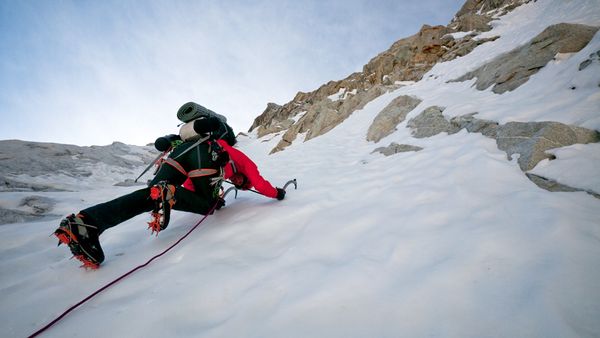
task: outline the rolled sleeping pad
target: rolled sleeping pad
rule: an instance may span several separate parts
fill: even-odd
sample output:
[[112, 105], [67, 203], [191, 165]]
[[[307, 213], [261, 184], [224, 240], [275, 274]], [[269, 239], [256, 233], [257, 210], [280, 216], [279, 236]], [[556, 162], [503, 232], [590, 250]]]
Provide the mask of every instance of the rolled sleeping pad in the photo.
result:
[[216, 117], [223, 122], [226, 123], [227, 121], [226, 117], [217, 113], [194, 102], [188, 102], [180, 107], [177, 113], [177, 117], [181, 122], [187, 123], [196, 119], [203, 116], [208, 117], [212, 116]]

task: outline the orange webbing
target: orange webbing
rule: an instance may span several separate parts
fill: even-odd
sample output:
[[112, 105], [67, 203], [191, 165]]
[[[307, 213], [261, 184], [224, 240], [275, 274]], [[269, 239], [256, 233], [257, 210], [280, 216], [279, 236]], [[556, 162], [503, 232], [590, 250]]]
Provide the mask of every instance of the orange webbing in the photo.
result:
[[172, 166], [176, 169], [183, 174], [187, 176], [188, 174], [184, 168], [176, 161], [171, 158], [167, 158], [164, 162]]
[[203, 168], [199, 169], [196, 169], [189, 172], [188, 177], [193, 178], [201, 177], [206, 176], [214, 175], [214, 174], [218, 173], [218, 170], [209, 168]]

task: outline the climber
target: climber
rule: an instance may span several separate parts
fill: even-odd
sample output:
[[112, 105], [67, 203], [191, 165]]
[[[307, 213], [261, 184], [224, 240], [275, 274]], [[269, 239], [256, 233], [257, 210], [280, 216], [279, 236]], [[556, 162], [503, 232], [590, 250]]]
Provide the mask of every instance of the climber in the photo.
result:
[[[77, 215], [72, 214], [63, 219], [54, 234], [59, 238], [59, 244], [67, 244], [74, 256], [83, 263], [83, 267], [98, 268], [104, 259], [104, 254], [99, 242], [99, 235], [108, 229], [144, 212], [151, 211], [152, 219], [148, 226], [154, 234], [168, 227], [171, 209], [196, 213], [206, 215], [224, 205], [224, 200], [219, 196], [225, 167], [231, 166], [230, 155], [223, 149], [228, 148], [236, 159], [238, 151], [231, 147], [237, 142], [232, 129], [227, 124], [225, 118], [193, 102], [185, 103], [178, 111], [177, 116], [184, 124], [178, 134], [156, 139], [155, 146], [160, 151], [170, 152], [167, 158], [160, 165], [154, 178], [149, 182], [149, 186], [107, 202], [81, 210]], [[254, 175], [255, 184], [262, 185], [265, 181], [268, 186], [265, 191], [270, 196], [283, 198], [284, 193], [280, 193], [264, 180], [259, 182]], [[258, 173], [257, 169], [246, 172], [253, 175]], [[189, 189], [182, 186], [185, 180], [190, 180], [186, 184]], [[240, 162], [242, 166], [248, 162]]]

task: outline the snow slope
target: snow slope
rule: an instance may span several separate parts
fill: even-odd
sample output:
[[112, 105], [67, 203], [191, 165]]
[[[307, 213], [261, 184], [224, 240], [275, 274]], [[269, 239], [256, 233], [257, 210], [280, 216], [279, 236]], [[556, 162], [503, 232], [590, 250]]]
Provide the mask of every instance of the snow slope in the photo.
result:
[[[258, 163], [263, 176], [279, 186], [291, 178], [298, 178], [298, 190], [289, 190], [286, 199], [280, 202], [242, 191], [236, 200], [229, 197], [226, 207], [204, 221], [200, 227], [171, 252], [86, 303], [46, 332], [47, 337], [364, 337], [585, 337], [600, 336], [600, 272], [597, 268], [600, 257], [600, 200], [583, 192], [549, 192], [536, 187], [490, 138], [465, 132], [414, 140], [404, 123], [377, 145], [364, 141], [369, 126], [376, 114], [398, 95], [414, 94], [425, 100], [407, 119], [433, 103], [449, 107], [443, 113], [461, 115], [476, 107], [482, 118], [501, 120], [555, 120], [598, 128], [598, 91], [598, 87], [564, 92], [560, 89], [574, 74], [586, 79], [600, 74], [600, 64], [592, 65], [588, 73], [576, 73], [577, 61], [589, 57], [588, 48], [600, 50], [598, 35], [587, 49], [540, 71], [518, 90], [501, 95], [474, 90], [469, 83], [448, 83], [444, 81], [475, 66], [470, 55], [435, 67], [425, 79], [377, 98], [327, 134], [303, 143], [298, 141], [284, 151], [266, 156], [280, 138], [261, 139], [240, 137], [240, 147]], [[50, 235], [60, 220], [0, 225], [0, 337], [27, 336], [97, 289], [167, 248], [201, 219], [198, 215], [175, 212], [169, 228], [154, 238], [146, 228], [149, 215], [140, 215], [106, 232], [101, 239], [107, 258], [99, 271], [84, 271]], [[511, 49], [516, 40], [526, 41], [517, 30], [536, 9], [544, 11], [538, 20], [554, 20], [559, 14], [581, 23], [598, 20], [600, 9], [582, 1], [538, 1], [521, 7], [495, 24], [504, 37], [479, 47], [491, 54]], [[535, 169], [592, 190], [598, 189], [597, 169], [600, 164], [596, 145], [575, 146], [554, 150], [558, 160], [540, 163]], [[94, 191], [38, 193], [59, 200], [55, 212], [67, 214], [131, 191], [136, 188], [100, 187]], [[422, 146], [423, 150], [386, 157], [370, 153], [375, 147], [393, 142]], [[579, 107], [576, 112], [560, 115], [556, 104], [566, 100]], [[563, 12], [576, 4], [588, 6], [583, 12]], [[545, 101], [535, 100], [536, 95], [546, 95]], [[547, 78], [554, 78], [553, 85], [546, 86]]]

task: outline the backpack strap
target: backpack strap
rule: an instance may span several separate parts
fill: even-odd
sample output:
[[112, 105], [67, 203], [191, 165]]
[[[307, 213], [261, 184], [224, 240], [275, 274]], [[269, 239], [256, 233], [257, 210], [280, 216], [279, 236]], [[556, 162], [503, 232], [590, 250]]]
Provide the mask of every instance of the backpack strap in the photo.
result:
[[207, 168], [199, 168], [201, 169], [196, 169], [189, 172], [188, 175], [189, 178], [194, 178], [206, 176], [210, 176], [218, 173], [219, 172], [217, 169]]
[[188, 174], [186, 170], [175, 160], [171, 158], [168, 158], [162, 162], [172, 166], [173, 167], [181, 173], [186, 176], [188, 176]]
[[184, 154], [188, 152], [198, 145], [207, 140], [211, 137], [209, 136], [205, 136], [207, 137], [202, 138], [197, 141], [191, 146], [175, 157], [173, 158], [176, 159], [180, 157]]

